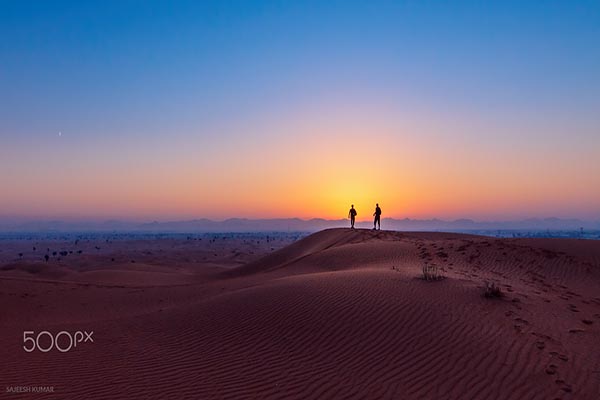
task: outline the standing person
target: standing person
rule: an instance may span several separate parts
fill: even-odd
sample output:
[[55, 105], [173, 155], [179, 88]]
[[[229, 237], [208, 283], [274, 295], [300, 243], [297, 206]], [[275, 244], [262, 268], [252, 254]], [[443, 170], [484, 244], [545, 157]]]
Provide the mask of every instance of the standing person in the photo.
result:
[[354, 206], [352, 203], [351, 208], [349, 211], [348, 217], [350, 218], [351, 224], [351, 229], [354, 229], [355, 219], [357, 212], [354, 208]]
[[380, 231], [380, 219], [382, 211], [381, 210], [378, 203], [376, 205], [375, 211], [373, 215], [375, 217], [374, 220], [374, 226], [373, 230], [376, 230], [377, 225]]

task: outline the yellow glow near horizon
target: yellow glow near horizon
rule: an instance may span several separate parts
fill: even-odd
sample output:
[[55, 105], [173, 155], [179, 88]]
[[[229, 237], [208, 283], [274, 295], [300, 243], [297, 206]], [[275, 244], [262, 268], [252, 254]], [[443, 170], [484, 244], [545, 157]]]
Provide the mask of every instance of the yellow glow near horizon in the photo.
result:
[[[386, 217], [405, 218], [456, 218], [461, 217], [488, 218], [518, 216], [575, 216], [578, 208], [594, 209], [600, 200], [600, 185], [593, 170], [595, 156], [588, 146], [588, 152], [560, 154], [555, 163], [548, 163], [546, 155], [533, 152], [525, 146], [503, 149], [498, 144], [476, 143], [476, 137], [457, 139], [459, 133], [434, 126], [420, 126], [375, 114], [371, 117], [352, 118], [352, 112], [342, 116], [333, 114], [328, 118], [303, 115], [273, 123], [235, 129], [248, 131], [242, 140], [230, 141], [217, 138], [207, 145], [202, 141], [177, 144], [169, 140], [132, 141], [117, 149], [101, 142], [86, 152], [45, 153], [29, 148], [27, 164], [17, 159], [24, 167], [3, 175], [3, 187], [9, 187], [0, 200], [3, 212], [18, 215], [132, 217], [147, 219], [165, 219], [205, 217], [219, 219], [234, 217], [265, 218], [280, 217], [345, 219], [351, 203], [358, 209], [358, 220], [370, 220], [375, 203], [380, 203]], [[19, 180], [7, 182], [11, 174], [19, 174]]]

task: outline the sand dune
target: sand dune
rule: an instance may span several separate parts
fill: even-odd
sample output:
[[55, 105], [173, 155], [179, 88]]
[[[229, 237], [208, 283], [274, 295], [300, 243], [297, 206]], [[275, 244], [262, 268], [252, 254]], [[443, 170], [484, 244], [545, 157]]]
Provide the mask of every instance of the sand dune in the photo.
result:
[[[54, 268], [19, 261], [0, 265], [0, 326], [3, 345], [0, 350], [0, 386], [54, 386], [53, 395], [0, 393], [7, 398], [191, 398], [195, 399], [248, 398], [531, 399], [599, 399], [600, 390], [600, 242], [556, 239], [499, 239], [457, 234], [376, 232], [365, 230], [334, 229], [319, 232], [278, 250], [261, 249], [252, 260], [247, 251], [237, 257], [245, 263], [238, 267], [231, 251], [198, 262], [208, 250], [205, 244], [175, 245], [178, 253], [167, 252], [136, 263], [108, 264], [95, 259], [93, 268], [65, 265]], [[95, 341], [68, 352], [26, 353], [22, 348], [24, 330], [72, 331], [93, 329]], [[424, 262], [437, 264], [446, 279], [429, 283], [419, 278]], [[483, 297], [484, 281], [495, 281], [506, 295], [501, 299]], [[196, 261], [180, 262], [188, 254], [196, 254]]]

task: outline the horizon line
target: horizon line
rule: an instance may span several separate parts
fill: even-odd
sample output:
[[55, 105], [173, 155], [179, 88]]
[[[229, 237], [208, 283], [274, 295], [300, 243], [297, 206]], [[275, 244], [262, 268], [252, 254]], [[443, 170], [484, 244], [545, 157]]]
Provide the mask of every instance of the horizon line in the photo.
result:
[[[272, 221], [293, 220], [305, 222], [316, 221], [328, 221], [335, 222], [348, 220], [348, 218], [340, 217], [341, 218], [311, 217], [307, 218], [290, 216], [291, 217], [237, 217], [235, 216], [223, 218], [197, 217], [181, 218], [148, 218], [126, 217], [104, 217], [84, 216], [80, 217], [74, 216], [39, 217], [35, 216], [4, 216], [0, 215], [0, 222], [62, 222], [99, 223], [116, 222], [146, 224], [161, 223], [174, 223], [204, 221], [219, 223], [238, 220], [243, 221]], [[488, 223], [519, 222], [530, 221], [570, 221], [593, 222], [600, 222], [600, 215], [596, 218], [563, 217], [551, 216], [546, 216], [542, 217], [530, 216], [503, 218], [484, 218], [462, 217], [449, 218], [441, 217], [397, 217], [395, 216], [383, 217], [382, 220], [406, 221], [416, 221], [463, 222]], [[369, 218], [357, 219], [357, 222], [370, 222], [373, 218]]]

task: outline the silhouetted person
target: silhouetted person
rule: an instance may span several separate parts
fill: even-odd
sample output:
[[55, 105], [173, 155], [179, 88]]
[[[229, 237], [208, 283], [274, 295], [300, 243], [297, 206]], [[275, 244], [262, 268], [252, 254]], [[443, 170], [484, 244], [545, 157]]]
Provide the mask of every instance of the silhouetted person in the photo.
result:
[[375, 211], [373, 215], [374, 215], [374, 226], [373, 230], [377, 230], [376, 229], [377, 226], [380, 231], [380, 217], [382, 212], [377, 202]]
[[351, 208], [348, 215], [350, 219], [351, 223], [351, 229], [354, 229], [355, 219], [357, 212], [354, 208], [354, 205], [351, 205]]

